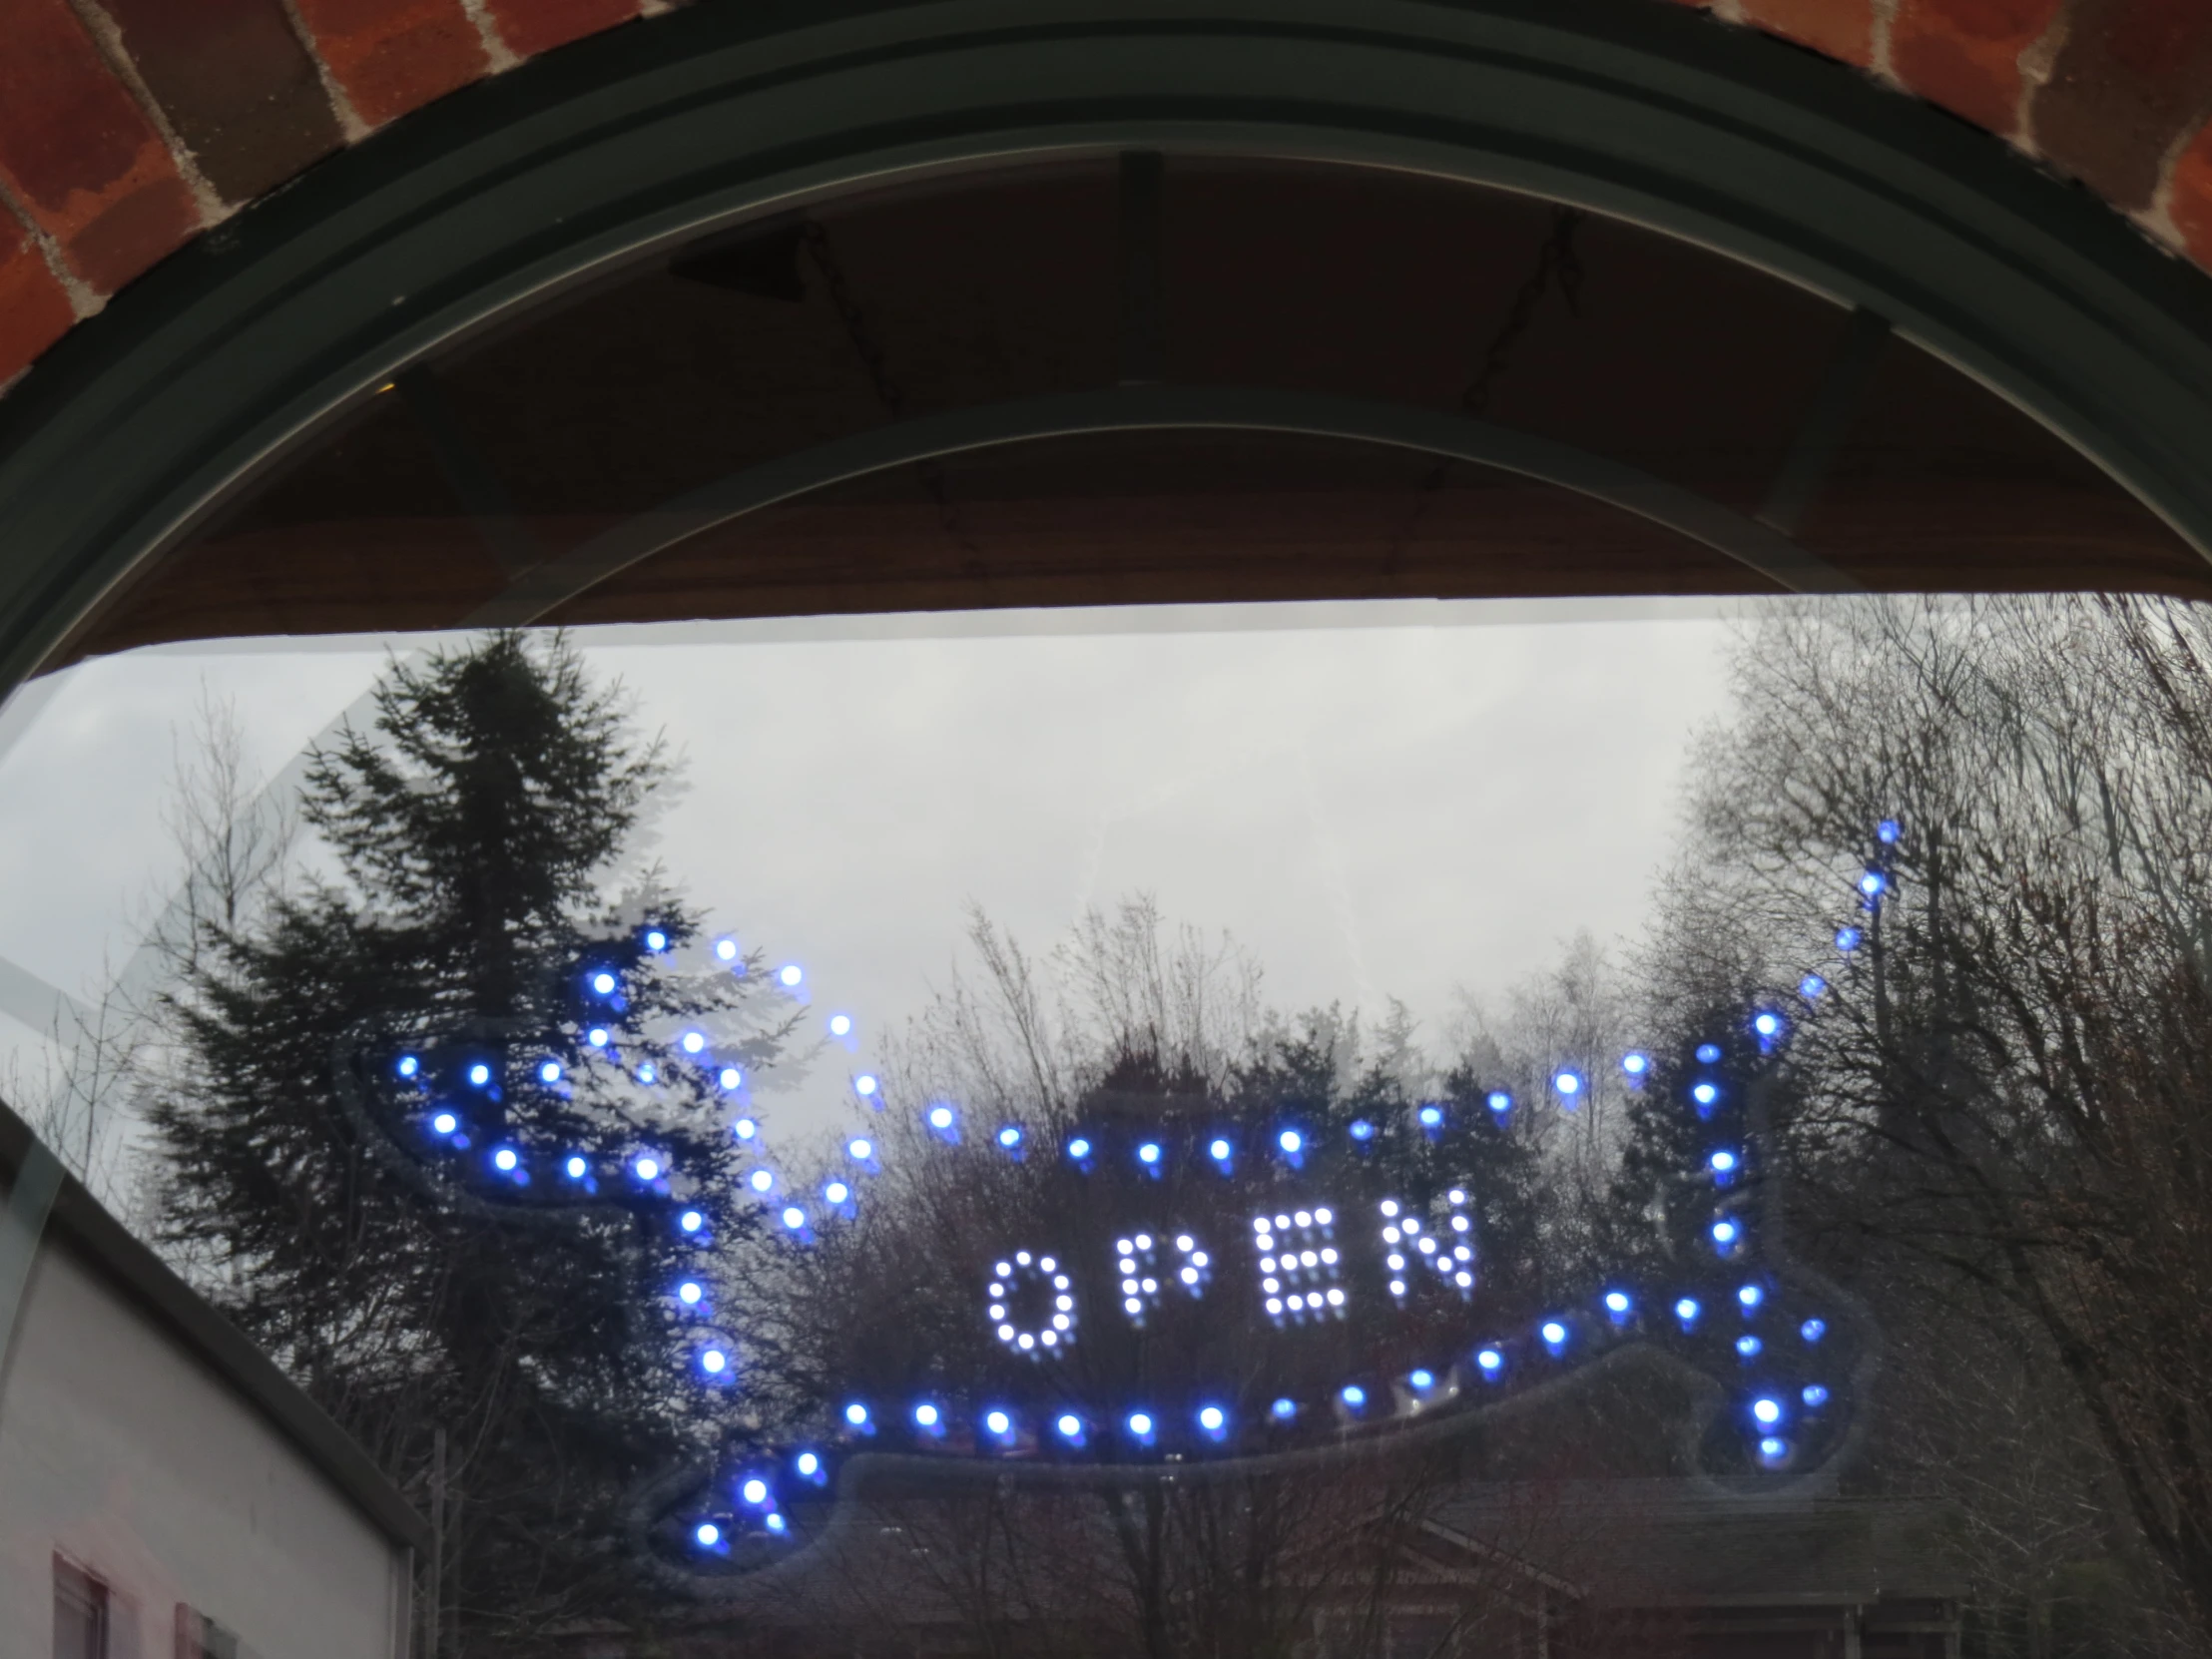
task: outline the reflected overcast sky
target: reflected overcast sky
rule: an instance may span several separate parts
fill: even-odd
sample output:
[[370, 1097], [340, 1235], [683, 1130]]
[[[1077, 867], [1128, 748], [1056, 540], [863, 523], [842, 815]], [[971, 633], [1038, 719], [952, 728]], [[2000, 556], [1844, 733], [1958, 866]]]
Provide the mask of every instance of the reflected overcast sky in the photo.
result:
[[[576, 637], [596, 673], [620, 678], [682, 762], [687, 787], [656, 822], [654, 854], [713, 922], [779, 961], [802, 962], [819, 1012], [849, 1011], [865, 1035], [902, 1020], [948, 975], [970, 901], [1041, 949], [1088, 907], [1149, 891], [1169, 919], [1230, 932], [1264, 963], [1266, 1000], [1283, 1009], [1336, 1001], [1374, 1011], [1397, 995], [1434, 1039], [1465, 989], [1489, 994], [1545, 962], [1579, 928], [1611, 941], [1635, 932], [1675, 834], [1685, 741], [1725, 708], [1724, 607], [1709, 601], [1218, 606], [586, 629]], [[257, 767], [274, 778], [362, 696], [386, 657], [427, 643], [416, 638], [162, 648], [84, 664], [18, 696], [0, 722], [0, 957], [73, 995], [95, 996], [179, 874], [161, 806], [201, 686], [235, 705]], [[19, 1050], [34, 1034], [0, 1017], [0, 1037]]]

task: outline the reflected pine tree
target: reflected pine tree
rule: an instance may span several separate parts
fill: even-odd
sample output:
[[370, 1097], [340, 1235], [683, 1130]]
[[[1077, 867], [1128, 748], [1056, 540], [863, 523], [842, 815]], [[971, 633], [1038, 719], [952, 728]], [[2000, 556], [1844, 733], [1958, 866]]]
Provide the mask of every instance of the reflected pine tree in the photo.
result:
[[[186, 975], [171, 995], [180, 1059], [155, 1083], [150, 1114], [167, 1156], [161, 1225], [231, 1319], [292, 1374], [440, 1522], [432, 1653], [625, 1608], [638, 1583], [615, 1547], [624, 1495], [646, 1467], [711, 1443], [728, 1426], [730, 1391], [703, 1384], [694, 1361], [701, 1336], [669, 1294], [687, 1276], [719, 1293], [714, 1263], [754, 1227], [712, 1071], [689, 1061], [683, 1033], [701, 1032], [719, 1064], [750, 1068], [773, 1059], [784, 1031], [756, 963], [700, 950], [701, 917], [633, 855], [653, 795], [671, 781], [660, 745], [635, 734], [619, 688], [595, 686], [565, 640], [501, 633], [386, 671], [371, 721], [313, 758], [300, 808], [325, 856], [320, 868], [251, 916], [201, 915]], [[447, 1446], [442, 1492], [432, 1492], [433, 1443]], [[678, 1205], [702, 1217], [693, 1236], [671, 1222]]]

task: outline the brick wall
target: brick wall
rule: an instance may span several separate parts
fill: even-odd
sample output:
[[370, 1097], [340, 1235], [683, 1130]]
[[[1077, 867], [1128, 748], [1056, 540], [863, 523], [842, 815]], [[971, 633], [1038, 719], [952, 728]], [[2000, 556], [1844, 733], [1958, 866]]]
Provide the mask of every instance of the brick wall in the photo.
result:
[[[423, 104], [532, 55], [670, 7], [669, 0], [0, 0], [0, 385], [5, 385], [75, 322], [168, 253], [332, 151]], [[1850, 63], [1992, 131], [2093, 189], [2160, 241], [2212, 270], [2212, 0], [1687, 0], [1730, 22], [1764, 29]]]

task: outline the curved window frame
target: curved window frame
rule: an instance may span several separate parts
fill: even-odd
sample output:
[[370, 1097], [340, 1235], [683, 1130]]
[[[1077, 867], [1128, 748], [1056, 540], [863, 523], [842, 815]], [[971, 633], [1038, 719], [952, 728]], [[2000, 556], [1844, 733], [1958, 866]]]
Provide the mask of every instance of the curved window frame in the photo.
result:
[[864, 0], [800, 26], [757, 7], [702, 10], [547, 58], [435, 106], [330, 162], [164, 266], [57, 347], [0, 411], [0, 692], [38, 671], [118, 583], [194, 530], [241, 484], [411, 363], [525, 305], [698, 236], [905, 177], [1136, 148], [1375, 166], [1523, 192], [1637, 222], [1780, 275], [1878, 318], [2021, 406], [2106, 467], [2201, 552], [2212, 558], [2212, 309], [2202, 277], [2151, 248], [2103, 207], [2021, 162], [1998, 142], [1795, 49], [1643, 1], [1577, 8], [1570, 23], [1530, 0], [1471, 0], [1451, 7], [1311, 0], [893, 4]]

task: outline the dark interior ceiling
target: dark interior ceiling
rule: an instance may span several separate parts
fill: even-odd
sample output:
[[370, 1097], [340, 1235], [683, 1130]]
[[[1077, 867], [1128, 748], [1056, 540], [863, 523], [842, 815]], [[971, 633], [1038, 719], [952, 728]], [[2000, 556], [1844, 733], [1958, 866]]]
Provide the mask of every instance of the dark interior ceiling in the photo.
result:
[[[69, 659], [172, 639], [449, 628], [530, 567], [678, 494], [773, 458], [886, 423], [1025, 395], [1110, 387], [1130, 368], [1130, 241], [1157, 243], [1157, 327], [1138, 366], [1167, 383], [1276, 387], [1455, 410], [1623, 463], [1748, 515], [1761, 510], [1829, 382], [1850, 317], [1818, 294], [1656, 234], [1527, 199], [1414, 176], [1170, 158], [1151, 229], [1124, 233], [1127, 191], [1111, 159], [888, 192], [689, 250], [474, 338], [311, 439], [195, 540], [158, 560], [77, 633]], [[1763, 592], [1773, 583], [1705, 546], [1565, 490], [1460, 462], [1316, 438], [1159, 433], [1039, 442], [904, 467], [763, 511], [673, 547], [573, 598], [550, 618], [568, 623], [1187, 600]], [[2099, 470], [2026, 416], [1905, 340], [1886, 341], [1796, 527], [1799, 544], [1871, 589], [1973, 591], [2123, 589], [2212, 598], [2212, 568]]]

